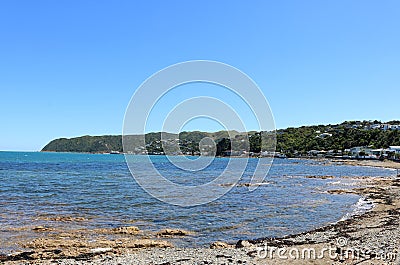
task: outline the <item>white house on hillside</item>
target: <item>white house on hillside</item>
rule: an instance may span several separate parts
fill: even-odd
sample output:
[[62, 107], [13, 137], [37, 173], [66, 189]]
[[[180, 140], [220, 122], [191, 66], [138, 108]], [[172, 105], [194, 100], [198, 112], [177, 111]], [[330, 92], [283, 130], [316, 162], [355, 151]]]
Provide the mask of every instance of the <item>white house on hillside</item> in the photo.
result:
[[321, 138], [331, 137], [333, 135], [329, 133], [323, 133], [321, 134], [316, 137]]

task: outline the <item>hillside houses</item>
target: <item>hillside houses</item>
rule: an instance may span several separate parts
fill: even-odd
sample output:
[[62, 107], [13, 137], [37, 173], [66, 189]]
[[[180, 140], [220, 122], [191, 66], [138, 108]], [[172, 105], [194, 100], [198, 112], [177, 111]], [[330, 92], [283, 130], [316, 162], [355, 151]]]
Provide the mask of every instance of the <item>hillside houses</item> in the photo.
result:
[[332, 137], [333, 133], [342, 131], [346, 129], [367, 130], [376, 130], [389, 131], [400, 130], [400, 121], [395, 121], [386, 123], [382, 123], [378, 121], [355, 121], [351, 122], [345, 122], [341, 124], [327, 126], [324, 131], [322, 131], [318, 129], [313, 132], [316, 134], [316, 138], [323, 138], [321, 139]]
[[363, 147], [354, 147], [347, 150], [345, 150], [349, 157], [352, 158], [374, 159], [383, 159], [381, 158], [390, 159], [394, 159], [400, 155], [400, 146], [391, 146], [388, 148], [372, 149], [374, 148], [367, 147], [361, 146]]
[[366, 127], [366, 129], [372, 130], [374, 129], [385, 130], [383, 131], [390, 130], [400, 130], [400, 125], [398, 124], [393, 125], [391, 124], [373, 124], [371, 125]]
[[340, 124], [330, 126], [332, 127], [330, 128], [334, 131], [341, 128], [352, 129], [375, 130], [385, 130], [383, 131], [390, 130], [400, 130], [400, 121], [392, 121], [383, 123], [380, 121], [376, 120], [374, 121], [370, 120], [368, 121], [347, 121]]

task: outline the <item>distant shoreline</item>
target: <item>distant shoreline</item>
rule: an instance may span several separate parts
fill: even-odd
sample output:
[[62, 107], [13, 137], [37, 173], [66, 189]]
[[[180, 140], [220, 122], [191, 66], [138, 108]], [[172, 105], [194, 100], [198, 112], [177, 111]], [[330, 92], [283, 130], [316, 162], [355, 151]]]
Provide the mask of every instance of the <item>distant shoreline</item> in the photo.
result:
[[[283, 158], [286, 159], [313, 160], [326, 161], [347, 164], [347, 165], [360, 166], [375, 167], [393, 169], [400, 169], [400, 161], [386, 160], [382, 160], [384, 161], [374, 159], [374, 160], [370, 159], [352, 158], [330, 158], [308, 157], [296, 157], [292, 158]], [[93, 153], [87, 152], [69, 152], [47, 151], [34, 151], [32, 152], [51, 153], [61, 153], [84, 154], [111, 154], [104, 152]], [[230, 158], [228, 157], [235, 158], [273, 158], [271, 157], [263, 157], [241, 156], [214, 156], [220, 158]], [[176, 156], [184, 156], [197, 157], [200, 155], [173, 155]], [[166, 155], [154, 154], [147, 154], [154, 156], [164, 156]], [[145, 154], [133, 154], [131, 155], [146, 156]], [[119, 155], [126, 155], [127, 153], [120, 152]], [[278, 157], [273, 157], [277, 159], [283, 159]], [[7, 150], [3, 152], [8, 152]]]
[[337, 161], [335, 160], [331, 160], [334, 162], [343, 162], [344, 164], [356, 166], [361, 166], [376, 167], [394, 169], [400, 169], [400, 162], [397, 162], [389, 160], [380, 161], [378, 160], [341, 160]]

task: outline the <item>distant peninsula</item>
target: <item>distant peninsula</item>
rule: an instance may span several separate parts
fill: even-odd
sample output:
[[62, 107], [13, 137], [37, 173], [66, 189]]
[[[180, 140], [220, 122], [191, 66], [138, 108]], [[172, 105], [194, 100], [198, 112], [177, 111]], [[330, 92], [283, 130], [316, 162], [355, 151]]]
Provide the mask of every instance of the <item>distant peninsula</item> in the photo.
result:
[[[294, 128], [289, 128], [276, 130], [276, 151], [288, 157], [292, 157], [310, 155], [310, 151], [316, 154], [327, 152], [334, 154], [341, 154], [348, 153], [351, 148], [358, 147], [363, 147], [371, 149], [376, 149], [381, 148], [382, 150], [391, 146], [400, 146], [400, 121], [391, 121], [387, 122], [375, 121], [347, 121], [340, 124], [336, 124], [305, 126]], [[103, 136], [84, 136], [72, 138], [62, 138], [56, 139], [47, 144], [41, 151], [54, 152], [116, 153], [123, 153], [122, 139], [122, 135], [105, 135]], [[193, 131], [191, 132], [182, 132], [178, 135], [176, 140], [178, 143], [182, 154], [191, 155], [200, 155], [199, 143], [204, 137], [209, 137], [215, 141], [216, 147], [217, 155], [225, 155], [231, 148], [228, 131], [211, 132]], [[249, 146], [246, 148], [252, 153], [258, 154], [264, 150], [261, 144], [260, 132], [255, 131], [244, 133], [233, 131], [229, 133], [239, 140], [249, 136]], [[148, 154], [164, 154], [162, 147], [161, 136], [161, 132], [144, 134], [145, 141], [144, 152]]]

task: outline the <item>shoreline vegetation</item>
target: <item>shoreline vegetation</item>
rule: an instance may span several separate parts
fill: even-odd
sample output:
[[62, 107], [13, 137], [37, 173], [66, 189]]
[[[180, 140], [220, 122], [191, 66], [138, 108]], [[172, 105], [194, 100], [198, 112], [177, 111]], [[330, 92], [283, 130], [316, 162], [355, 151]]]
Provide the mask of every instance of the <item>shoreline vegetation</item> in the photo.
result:
[[[362, 187], [346, 190], [336, 190], [333, 194], [351, 193], [359, 195], [369, 203], [373, 203], [374, 207], [362, 214], [353, 215], [346, 219], [307, 232], [276, 238], [261, 238], [250, 240], [240, 240], [236, 242], [214, 242], [209, 247], [197, 248], [173, 248], [173, 239], [182, 237], [195, 236], [192, 232], [178, 229], [167, 229], [152, 233], [141, 231], [135, 227], [131, 226], [109, 229], [74, 229], [66, 230], [55, 227], [40, 226], [32, 227], [14, 228], [16, 233], [35, 233], [31, 239], [19, 244], [29, 250], [8, 255], [0, 255], [0, 260], [6, 264], [17, 264], [29, 262], [47, 264], [53, 263], [62, 264], [76, 263], [81, 264], [231, 264], [396, 264], [394, 260], [399, 259], [400, 231], [400, 178], [364, 177]], [[346, 161], [344, 164], [392, 168], [398, 168], [399, 163], [375, 161]], [[72, 227], [74, 223], [89, 221], [78, 217], [67, 217], [59, 216], [50, 218], [44, 217], [46, 221], [66, 223]], [[333, 163], [339, 163], [335, 160], [329, 160]], [[301, 256], [305, 253], [312, 256]]]

